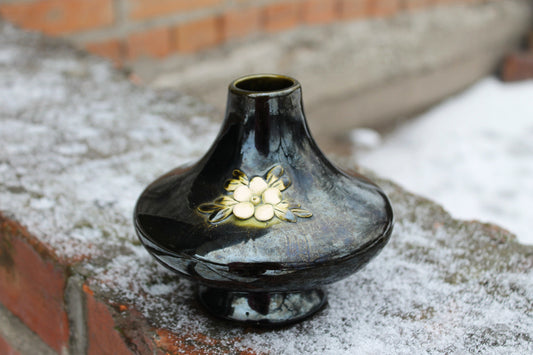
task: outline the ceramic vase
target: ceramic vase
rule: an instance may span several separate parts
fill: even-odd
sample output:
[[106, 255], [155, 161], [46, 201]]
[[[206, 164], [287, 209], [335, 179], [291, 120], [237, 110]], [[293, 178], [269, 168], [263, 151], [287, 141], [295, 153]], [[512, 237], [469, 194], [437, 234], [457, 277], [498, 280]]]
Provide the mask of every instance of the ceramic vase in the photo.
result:
[[280, 325], [299, 321], [315, 313], [326, 304], [326, 295], [323, 286], [351, 275], [371, 260], [388, 242], [393, 226], [393, 213], [389, 200], [382, 190], [363, 176], [344, 172], [333, 165], [318, 148], [309, 131], [303, 110], [301, 86], [295, 79], [280, 75], [263, 74], [243, 77], [230, 84], [225, 119], [216, 140], [206, 154], [193, 166], [176, 168], [159, 178], [147, 187], [138, 200], [134, 213], [135, 228], [142, 243], [156, 260], [173, 271], [197, 282], [199, 302], [213, 315], [234, 321], [270, 325]]

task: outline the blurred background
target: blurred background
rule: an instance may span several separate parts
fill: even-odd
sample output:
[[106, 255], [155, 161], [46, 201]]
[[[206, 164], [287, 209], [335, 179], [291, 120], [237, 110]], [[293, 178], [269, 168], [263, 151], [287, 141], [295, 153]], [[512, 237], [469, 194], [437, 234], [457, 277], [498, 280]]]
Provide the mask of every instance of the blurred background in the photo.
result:
[[496, 222], [516, 233], [522, 242], [533, 243], [529, 209], [533, 188], [533, 88], [527, 79], [533, 76], [532, 2], [527, 0], [163, 0], [1, 0], [0, 16], [22, 28], [63, 38], [80, 48], [107, 59], [126, 72], [134, 83], [162, 89], [172, 88], [200, 98], [220, 112], [214, 118], [222, 121], [228, 83], [240, 76], [251, 73], [270, 72], [293, 76], [302, 83], [306, 112], [313, 135], [327, 154], [345, 156], [414, 191], [442, 203], [456, 217]]

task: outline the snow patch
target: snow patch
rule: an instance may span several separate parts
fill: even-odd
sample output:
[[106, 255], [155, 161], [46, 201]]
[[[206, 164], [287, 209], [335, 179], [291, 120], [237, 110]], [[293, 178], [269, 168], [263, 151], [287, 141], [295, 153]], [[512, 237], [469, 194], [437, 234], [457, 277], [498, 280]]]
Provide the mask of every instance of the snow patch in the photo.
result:
[[457, 218], [474, 219], [498, 224], [514, 232], [522, 243], [533, 244], [533, 225], [530, 209], [533, 197], [533, 81], [508, 84], [502, 83], [493, 78], [487, 78], [463, 93], [441, 104], [410, 122], [388, 136], [381, 145], [372, 150], [356, 151], [357, 162], [417, 193], [439, 202]]

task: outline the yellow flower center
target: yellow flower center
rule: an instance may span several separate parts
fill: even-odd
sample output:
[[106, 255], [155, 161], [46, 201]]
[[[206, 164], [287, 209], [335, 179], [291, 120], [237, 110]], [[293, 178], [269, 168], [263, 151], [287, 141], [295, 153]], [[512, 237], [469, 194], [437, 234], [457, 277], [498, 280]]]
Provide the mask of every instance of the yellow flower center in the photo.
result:
[[251, 197], [250, 202], [255, 205], [257, 205], [261, 202], [261, 198], [258, 196], [255, 195]]

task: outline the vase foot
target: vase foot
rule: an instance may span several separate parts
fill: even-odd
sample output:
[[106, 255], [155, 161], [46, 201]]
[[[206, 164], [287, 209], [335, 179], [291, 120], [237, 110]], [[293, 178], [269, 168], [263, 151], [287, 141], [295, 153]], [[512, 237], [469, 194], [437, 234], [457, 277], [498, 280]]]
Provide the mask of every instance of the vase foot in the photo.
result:
[[209, 312], [218, 317], [239, 322], [252, 323], [264, 325], [283, 325], [293, 323], [304, 319], [312, 315], [321, 309], [327, 303], [327, 298], [326, 294], [322, 289], [318, 289], [290, 292], [249, 292], [235, 291], [199, 286], [198, 289], [198, 296], [201, 303]]

